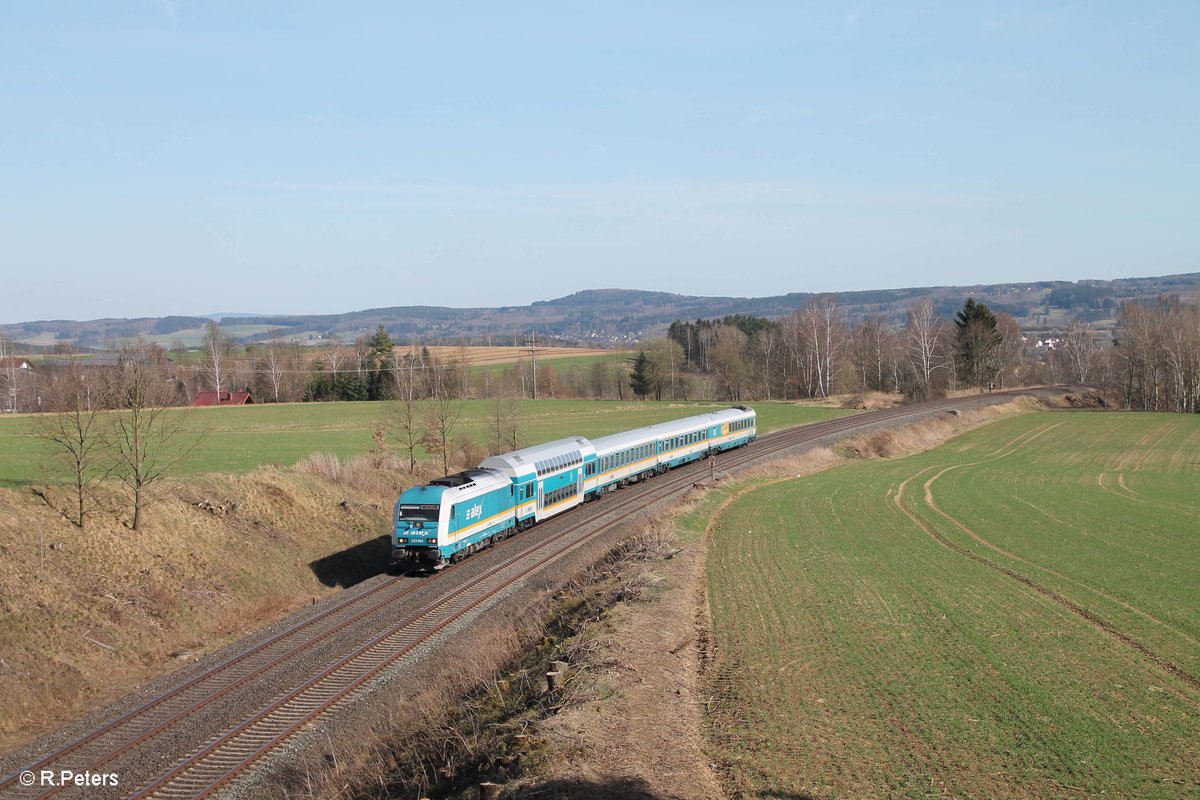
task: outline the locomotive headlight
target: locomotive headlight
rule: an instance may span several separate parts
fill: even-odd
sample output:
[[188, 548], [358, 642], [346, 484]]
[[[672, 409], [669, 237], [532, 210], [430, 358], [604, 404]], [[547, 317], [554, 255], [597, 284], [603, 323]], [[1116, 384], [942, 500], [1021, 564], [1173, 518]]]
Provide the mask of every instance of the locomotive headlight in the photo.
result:
[[427, 543], [432, 544], [436, 544], [438, 539], [434, 538], [429, 538], [428, 540], [427, 538]]
[[397, 537], [396, 539], [397, 543], [403, 544], [408, 542], [407, 538], [403, 537]]

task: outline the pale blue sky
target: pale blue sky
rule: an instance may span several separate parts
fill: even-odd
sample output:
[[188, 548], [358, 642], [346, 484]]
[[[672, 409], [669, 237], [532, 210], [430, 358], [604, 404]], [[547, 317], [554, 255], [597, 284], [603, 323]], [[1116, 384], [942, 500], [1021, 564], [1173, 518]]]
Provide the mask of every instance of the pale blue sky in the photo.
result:
[[599, 286], [757, 296], [787, 292], [1162, 274], [1200, 270], [1200, 2], [678, 3], [235, 2], [188, 0], [73, 2], [5, 2], [0, 43], [0, 321], [229, 312], [330, 313], [377, 306], [522, 304]]

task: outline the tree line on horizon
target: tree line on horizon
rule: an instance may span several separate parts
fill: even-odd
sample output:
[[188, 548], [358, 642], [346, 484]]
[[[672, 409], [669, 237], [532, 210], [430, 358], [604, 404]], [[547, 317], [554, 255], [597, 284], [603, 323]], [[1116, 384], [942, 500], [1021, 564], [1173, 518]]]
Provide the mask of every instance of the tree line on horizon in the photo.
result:
[[[619, 353], [584, 366], [525, 361], [485, 370], [471, 369], [464, 350], [435, 356], [425, 345], [398, 345], [381, 325], [373, 335], [360, 337], [351, 345], [334, 344], [308, 354], [298, 344], [276, 339], [239, 349], [218, 323], [209, 321], [198, 356], [174, 361], [162, 347], [138, 340], [135, 347], [153, 355], [171, 389], [170, 404], [190, 405], [200, 391], [249, 391], [257, 402], [389, 400], [413, 391], [417, 398], [490, 398], [720, 400], [733, 402], [829, 397], [836, 394], [893, 393], [914, 401], [933, 399], [962, 388], [1069, 382], [1102, 386], [1118, 391], [1129, 408], [1196, 412], [1200, 380], [1200, 309], [1173, 296], [1122, 304], [1111, 340], [1077, 318], [1058, 336], [1053, 349], [1034, 350], [1014, 318], [971, 299], [950, 321], [939, 316], [928, 298], [910, 304], [903, 325], [890, 325], [877, 315], [851, 326], [832, 295], [819, 295], [782, 320], [742, 314], [672, 323], [663, 338], [645, 341], [634, 358]], [[23, 371], [15, 365], [13, 344], [0, 340], [0, 409], [19, 411], [54, 410], [54, 369]], [[971, 337], [964, 330], [964, 313], [973, 325]], [[415, 386], [402, 388], [401, 376], [410, 376]], [[977, 359], [968, 355], [973, 350], [987, 351]]]

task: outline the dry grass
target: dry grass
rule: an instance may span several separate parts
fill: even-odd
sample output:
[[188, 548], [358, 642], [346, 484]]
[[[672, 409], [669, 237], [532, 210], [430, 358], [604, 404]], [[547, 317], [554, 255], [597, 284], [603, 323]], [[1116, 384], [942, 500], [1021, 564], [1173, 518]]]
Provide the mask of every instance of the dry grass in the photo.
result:
[[348, 487], [373, 496], [389, 496], [395, 493], [398, 487], [405, 483], [406, 474], [401, 460], [394, 455], [378, 456], [359, 455], [343, 460], [331, 453], [312, 453], [297, 462], [294, 468], [297, 472], [319, 476], [328, 482]]
[[[329, 736], [307, 751], [302, 762], [280, 778], [262, 791], [273, 795], [285, 790], [290, 797], [329, 799], [440, 796], [455, 796], [484, 779], [510, 780], [540, 758], [534, 723], [564, 707], [589, 700], [595, 688], [587, 678], [603, 620], [617, 603], [641, 600], [656, 582], [650, 564], [670, 553], [674, 540], [655, 530], [618, 544], [562, 587], [527, 595], [521, 608], [512, 609], [506, 617], [489, 616], [489, 621], [461, 633], [422, 668], [433, 678], [406, 677], [402, 693], [381, 692], [373, 696], [367, 709], [353, 715], [353, 737]], [[566, 661], [570, 666], [564, 687], [548, 693], [544, 676], [553, 661]]]
[[894, 393], [871, 392], [846, 396], [840, 403], [840, 408], [867, 410], [880, 410], [894, 407], [903, 403], [903, 395]]
[[[162, 485], [140, 532], [124, 527], [125, 509], [117, 495], [110, 495], [82, 532], [42, 500], [28, 492], [0, 490], [0, 620], [0, 749], [13, 747], [184, 663], [335, 589], [338, 576], [315, 574], [312, 564], [385, 533], [394, 491], [387, 483], [400, 473], [381, 471], [373, 475], [356, 461], [335, 468], [326, 460], [308, 470], [282, 471], [267, 467], [237, 477], [206, 477]], [[61, 490], [41, 489], [53, 505], [67, 501]]]
[[956, 414], [948, 413], [903, 427], [877, 431], [846, 440], [838, 447], [850, 456], [857, 458], [895, 458], [926, 451], [939, 445], [959, 434], [996, 420], [1043, 406], [1038, 399], [1023, 397], [1002, 404], [967, 410]]

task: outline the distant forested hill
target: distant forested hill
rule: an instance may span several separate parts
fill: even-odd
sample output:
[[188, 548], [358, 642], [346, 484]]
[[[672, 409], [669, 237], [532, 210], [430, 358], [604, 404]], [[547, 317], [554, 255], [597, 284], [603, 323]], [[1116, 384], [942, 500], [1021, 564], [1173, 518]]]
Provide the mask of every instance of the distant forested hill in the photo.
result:
[[[813, 294], [804, 292], [761, 298], [701, 297], [622, 289], [594, 289], [524, 306], [467, 309], [432, 306], [398, 306], [324, 315], [224, 316], [220, 323], [240, 342], [260, 341], [275, 335], [315, 344], [335, 338], [348, 342], [383, 325], [397, 342], [455, 342], [462, 340], [477, 344], [510, 344], [523, 341], [535, 330], [540, 343], [620, 344], [663, 334], [671, 321], [720, 317], [734, 313], [779, 318], [799, 309]], [[838, 301], [852, 322], [874, 314], [896, 324], [902, 321], [905, 310], [916, 298], [931, 297], [939, 313], [949, 318], [969, 295], [987, 302], [992, 309], [1012, 314], [1027, 330], [1051, 330], [1078, 316], [1102, 324], [1113, 317], [1122, 302], [1132, 299], [1149, 299], [1164, 293], [1200, 299], [1200, 272], [1182, 275], [1102, 281], [1054, 282], [890, 289], [837, 293]], [[0, 335], [38, 350], [52, 350], [65, 342], [81, 348], [110, 349], [123, 340], [143, 335], [166, 346], [196, 346], [206, 317], [169, 316], [157, 318], [35, 321], [0, 326]]]

